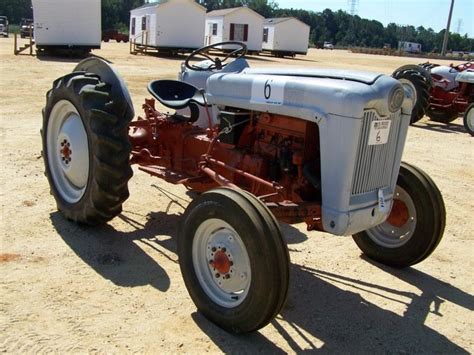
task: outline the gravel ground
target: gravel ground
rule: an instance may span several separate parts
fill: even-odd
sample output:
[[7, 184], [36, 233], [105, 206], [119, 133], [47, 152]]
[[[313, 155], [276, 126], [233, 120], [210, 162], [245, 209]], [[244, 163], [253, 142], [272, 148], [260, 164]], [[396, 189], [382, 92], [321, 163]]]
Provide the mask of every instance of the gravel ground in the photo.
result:
[[[74, 60], [46, 59], [14, 55], [12, 38], [0, 40], [0, 76], [2, 91], [0, 111], [1, 213], [0, 284], [0, 351], [14, 353], [34, 352], [147, 353], [259, 352], [294, 353], [306, 350], [336, 353], [473, 353], [473, 286], [474, 140], [464, 131], [460, 117], [450, 125], [438, 124], [424, 119], [410, 129], [403, 159], [427, 171], [443, 192], [447, 213], [445, 237], [430, 258], [412, 268], [396, 270], [382, 266], [364, 258], [351, 238], [305, 231], [305, 225], [281, 225], [290, 251], [291, 263], [290, 288], [288, 301], [281, 313], [271, 324], [254, 334], [239, 336], [228, 334], [207, 321], [198, 313], [189, 297], [181, 277], [176, 252], [176, 235], [183, 211], [190, 199], [183, 187], [168, 184], [136, 170], [130, 185], [131, 196], [125, 204], [123, 213], [105, 226], [94, 228], [81, 227], [66, 221], [57, 211], [43, 172], [39, 131], [46, 92], [54, 79], [71, 71], [76, 64]], [[183, 60], [128, 55], [128, 44], [108, 43], [94, 53], [111, 60], [128, 83], [137, 112], [146, 96], [146, 85], [151, 79], [165, 78], [174, 79]], [[390, 73], [400, 65], [420, 62], [416, 59], [353, 54], [343, 51], [311, 50], [308, 56], [300, 56], [295, 60], [260, 57], [249, 60], [252, 66], [291, 66], [351, 68]]]

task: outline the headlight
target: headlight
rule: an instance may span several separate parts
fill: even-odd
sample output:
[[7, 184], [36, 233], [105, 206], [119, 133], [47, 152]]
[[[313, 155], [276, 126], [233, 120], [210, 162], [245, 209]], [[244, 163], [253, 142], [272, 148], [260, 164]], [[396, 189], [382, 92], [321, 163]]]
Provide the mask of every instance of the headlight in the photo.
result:
[[388, 105], [390, 112], [394, 113], [400, 110], [401, 107], [403, 103], [405, 97], [405, 93], [401, 85], [394, 87], [389, 96]]

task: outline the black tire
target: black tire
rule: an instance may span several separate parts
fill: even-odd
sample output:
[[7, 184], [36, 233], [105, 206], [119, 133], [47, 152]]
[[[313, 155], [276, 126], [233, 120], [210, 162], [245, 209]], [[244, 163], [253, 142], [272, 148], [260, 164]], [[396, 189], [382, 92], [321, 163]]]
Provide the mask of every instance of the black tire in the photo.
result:
[[[133, 115], [123, 103], [114, 101], [111, 96], [111, 86], [102, 82], [98, 76], [82, 72], [74, 72], [56, 80], [53, 84], [53, 88], [47, 93], [47, 101], [43, 113], [43, 127], [42, 131], [43, 155], [45, 166], [45, 172], [58, 208], [67, 219], [90, 225], [96, 225], [110, 220], [121, 212], [123, 202], [129, 197], [128, 182], [133, 173], [129, 163], [131, 148], [128, 138], [128, 127]], [[48, 124], [53, 109], [58, 102], [63, 100], [73, 104], [79, 114], [87, 136], [89, 172], [82, 196], [77, 202], [68, 202], [61, 190], [54, 182], [48, 152]]]
[[474, 136], [474, 124], [473, 120], [474, 110], [474, 103], [471, 103], [466, 110], [464, 114], [463, 121], [464, 126], [467, 132], [472, 136]]
[[421, 67], [416, 65], [406, 65], [399, 68], [393, 72], [392, 77], [398, 80], [411, 82], [416, 92], [416, 100], [412, 111], [410, 123], [412, 124], [420, 120], [425, 114], [429, 105], [429, 91], [432, 85], [430, 73]]
[[103, 41], [107, 43], [109, 42], [109, 38], [104, 38]]
[[443, 199], [441, 194], [437, 187], [428, 175], [420, 169], [406, 163], [402, 163], [396, 187], [400, 187], [407, 192], [413, 203], [416, 211], [415, 225], [413, 235], [405, 242], [398, 246], [388, 247], [375, 240], [378, 239], [370, 236], [376, 231], [380, 231], [379, 227], [391, 226], [387, 221], [367, 231], [364, 231], [354, 235], [353, 238], [360, 249], [370, 258], [383, 264], [399, 268], [407, 267], [420, 262], [428, 257], [435, 249], [442, 238], [444, 231], [446, 214]]
[[457, 112], [450, 111], [446, 111], [428, 110], [427, 114], [431, 121], [447, 124], [450, 123], [459, 117], [459, 113]]
[[[289, 281], [289, 257], [287, 247], [282, 238], [278, 222], [267, 208], [251, 194], [241, 191], [224, 188], [218, 188], [202, 194], [193, 201], [186, 210], [179, 233], [178, 244], [178, 252], [181, 271], [189, 293], [199, 311], [210, 320], [226, 330], [236, 333], [243, 333], [255, 331], [265, 326], [278, 314], [285, 302], [287, 294]], [[222, 220], [233, 228], [242, 241], [250, 261], [251, 279], [247, 294], [240, 304], [233, 307], [224, 307], [213, 300], [206, 292], [202, 286], [193, 263], [193, 243], [196, 238], [198, 228], [211, 219]]]

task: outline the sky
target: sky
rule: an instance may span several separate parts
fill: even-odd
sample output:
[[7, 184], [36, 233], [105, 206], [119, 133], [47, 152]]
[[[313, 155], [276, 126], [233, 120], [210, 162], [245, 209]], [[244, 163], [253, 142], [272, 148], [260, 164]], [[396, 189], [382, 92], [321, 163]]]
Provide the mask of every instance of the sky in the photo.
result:
[[[402, 25], [424, 26], [426, 28], [430, 27], [437, 32], [446, 27], [451, 0], [357, 0], [357, 14], [362, 18], [373, 19], [378, 21], [385, 25], [392, 22]], [[464, 35], [467, 33], [469, 37], [474, 38], [474, 0], [455, 0], [450, 30], [452, 32], [457, 32], [459, 21], [461, 21], [461, 29], [460, 34]], [[327, 8], [336, 11], [340, 9], [349, 12], [350, 7], [347, 0], [274, 0], [278, 4], [280, 8], [290, 8], [310, 10], [320, 12]]]

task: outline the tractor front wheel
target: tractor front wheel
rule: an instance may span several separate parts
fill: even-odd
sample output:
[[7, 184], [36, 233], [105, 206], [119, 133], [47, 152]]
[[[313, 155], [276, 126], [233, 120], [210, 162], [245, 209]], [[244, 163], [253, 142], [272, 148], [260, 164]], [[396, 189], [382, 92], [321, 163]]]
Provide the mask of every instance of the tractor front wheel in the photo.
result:
[[392, 77], [400, 81], [406, 90], [408, 91], [414, 102], [414, 105], [411, 116], [410, 125], [420, 120], [424, 116], [429, 104], [429, 92], [431, 85], [431, 77], [428, 71], [417, 65], [406, 65], [399, 68], [393, 72]]
[[374, 260], [390, 266], [401, 268], [409, 266], [420, 262], [426, 258], [435, 250], [443, 235], [445, 224], [445, 208], [441, 193], [428, 175], [420, 169], [406, 163], [402, 163], [393, 200], [392, 210], [387, 220], [381, 224], [353, 236], [354, 240], [364, 254]]
[[188, 291], [199, 311], [207, 318], [226, 330], [237, 333], [243, 333], [257, 330], [269, 323], [281, 310], [287, 296], [289, 273], [289, 257], [286, 245], [283, 240], [278, 223], [267, 207], [252, 195], [242, 191], [224, 188], [218, 188], [202, 194], [193, 201], [186, 210], [179, 234], [178, 243], [178, 252], [181, 271]]
[[463, 120], [464, 126], [468, 133], [472, 136], [474, 136], [474, 103], [471, 103], [465, 112]]
[[131, 146], [128, 140], [128, 124], [132, 118], [130, 112], [123, 108], [122, 103], [113, 100], [110, 85], [103, 83], [97, 75], [80, 72], [74, 72], [56, 80], [53, 84], [53, 88], [47, 93], [47, 101], [43, 113], [42, 141], [46, 175], [59, 210], [69, 219], [78, 222], [93, 225], [108, 221], [120, 213], [122, 209], [122, 204], [129, 196], [127, 183], [133, 174], [129, 162]]

